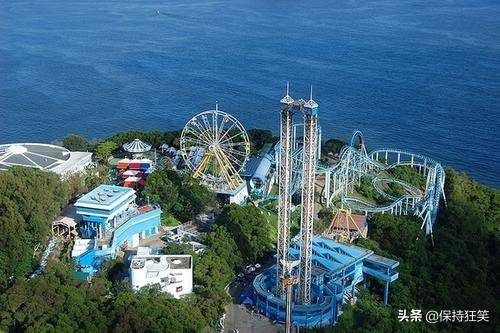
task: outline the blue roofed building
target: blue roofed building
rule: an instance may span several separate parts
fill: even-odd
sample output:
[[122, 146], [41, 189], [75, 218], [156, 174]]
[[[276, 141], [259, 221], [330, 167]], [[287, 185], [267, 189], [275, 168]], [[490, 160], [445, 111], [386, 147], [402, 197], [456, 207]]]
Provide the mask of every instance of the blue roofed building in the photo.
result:
[[108, 185], [101, 185], [83, 196], [75, 203], [76, 213], [80, 215], [83, 221], [80, 225], [80, 231], [85, 238], [93, 238], [102, 239], [108, 230], [116, 226], [118, 220], [127, 215], [128, 211], [133, 208], [133, 204], [136, 198], [135, 191], [130, 188]]
[[78, 269], [90, 275], [97, 271], [103, 260], [114, 258], [117, 250], [121, 248], [135, 247], [139, 246], [140, 240], [145, 239], [157, 234], [162, 212], [158, 206], [137, 206], [135, 202], [136, 196], [134, 189], [110, 185], [101, 185], [82, 197], [75, 203], [76, 213], [82, 217], [79, 226], [80, 238], [76, 239], [72, 254], [76, 261]]
[[250, 193], [265, 196], [269, 193], [275, 181], [274, 162], [274, 155], [266, 153], [267, 154], [252, 157], [248, 160], [244, 168], [240, 171], [240, 175], [247, 181]]
[[[292, 321], [294, 326], [309, 327], [333, 326], [338, 320], [342, 305], [347, 302], [354, 302], [356, 298], [357, 286], [369, 276], [383, 281], [385, 285], [384, 296], [384, 303], [387, 304], [388, 299], [389, 285], [399, 277], [396, 269], [399, 265], [398, 261], [376, 255], [370, 250], [334, 241], [324, 237], [314, 237], [312, 244], [312, 271], [311, 304], [307, 305], [297, 304], [292, 305]], [[260, 313], [273, 320], [284, 323], [286, 312], [286, 304], [284, 299], [276, 294], [276, 279], [277, 275], [276, 266], [272, 266], [254, 279], [252, 286], [252, 296], [254, 304]], [[300, 256], [300, 242], [292, 242], [288, 254], [290, 259], [298, 260]], [[294, 295], [298, 294], [298, 285], [294, 285]], [[298, 276], [298, 267], [295, 267], [293, 275]]]

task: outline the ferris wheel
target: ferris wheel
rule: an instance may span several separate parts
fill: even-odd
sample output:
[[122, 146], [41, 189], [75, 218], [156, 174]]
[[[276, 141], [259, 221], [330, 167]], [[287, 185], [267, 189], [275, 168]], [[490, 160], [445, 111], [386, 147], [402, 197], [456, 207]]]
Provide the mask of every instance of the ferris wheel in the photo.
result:
[[248, 136], [242, 124], [234, 117], [220, 110], [216, 109], [199, 113], [188, 121], [181, 134], [180, 143], [181, 153], [187, 166], [193, 173], [193, 177], [201, 179], [204, 184], [216, 190], [230, 191], [238, 188], [244, 182], [238, 173], [247, 161], [250, 151], [250, 144]]

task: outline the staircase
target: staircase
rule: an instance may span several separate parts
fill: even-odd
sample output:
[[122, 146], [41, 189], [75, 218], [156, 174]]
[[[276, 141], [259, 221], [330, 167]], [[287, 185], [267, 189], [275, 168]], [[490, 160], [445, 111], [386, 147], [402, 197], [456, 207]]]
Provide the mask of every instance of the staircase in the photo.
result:
[[76, 239], [75, 243], [72, 250], [71, 256], [73, 257], [77, 257], [91, 249], [95, 248], [95, 240], [93, 239]]

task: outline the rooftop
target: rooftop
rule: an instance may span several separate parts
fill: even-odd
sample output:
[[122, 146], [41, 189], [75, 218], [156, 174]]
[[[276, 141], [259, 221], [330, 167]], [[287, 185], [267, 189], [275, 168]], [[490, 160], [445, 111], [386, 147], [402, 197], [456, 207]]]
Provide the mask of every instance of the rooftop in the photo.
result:
[[148, 144], [143, 142], [139, 139], [135, 139], [131, 142], [123, 144], [122, 148], [126, 151], [132, 153], [142, 153], [150, 150], [152, 146]]
[[63, 147], [48, 144], [38, 143], [13, 143], [0, 145], [0, 170], [5, 170], [12, 166], [18, 166], [31, 167], [63, 174], [84, 159], [90, 159], [91, 152], [71, 152]]
[[76, 207], [99, 208], [107, 209], [111, 209], [135, 194], [135, 192], [133, 189], [119, 186], [109, 185], [101, 185], [96, 188], [90, 192], [81, 197], [75, 204]]
[[253, 176], [253, 175], [261, 163], [262, 157], [257, 156], [254, 156], [250, 157], [245, 165], [241, 171], [239, 172], [242, 177], [249, 177]]
[[[336, 272], [348, 266], [373, 254], [374, 253], [370, 250], [337, 242], [324, 237], [313, 237], [312, 248], [313, 256], [312, 255], [313, 265], [318, 266], [329, 271]], [[292, 246], [289, 250], [289, 254], [295, 259], [298, 259], [300, 255], [300, 242], [293, 242]]]
[[339, 210], [335, 216], [332, 222], [332, 227], [336, 229], [352, 230], [359, 231], [364, 230], [367, 226], [367, 217], [363, 215], [350, 214], [349, 212], [345, 211]]
[[143, 247], [139, 247], [136, 256], [132, 258], [131, 265], [131, 269], [142, 269], [146, 266], [147, 271], [161, 271], [169, 269], [171, 270], [180, 269], [192, 269], [192, 257], [189, 255], [169, 255], [151, 254], [153, 253], [152, 249]]

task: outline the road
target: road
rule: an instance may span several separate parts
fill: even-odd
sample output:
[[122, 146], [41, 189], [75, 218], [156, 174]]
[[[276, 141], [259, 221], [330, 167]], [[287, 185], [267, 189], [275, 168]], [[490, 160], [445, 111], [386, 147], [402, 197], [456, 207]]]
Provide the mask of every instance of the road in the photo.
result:
[[224, 332], [230, 333], [237, 329], [241, 333], [275, 333], [284, 331], [279, 326], [273, 325], [271, 321], [264, 316], [257, 313], [252, 313], [251, 308], [247, 309], [246, 306], [239, 304], [239, 301], [242, 290], [244, 289], [248, 282], [241, 282], [237, 281], [232, 283], [229, 289], [232, 301], [226, 308], [226, 316], [224, 324]]

